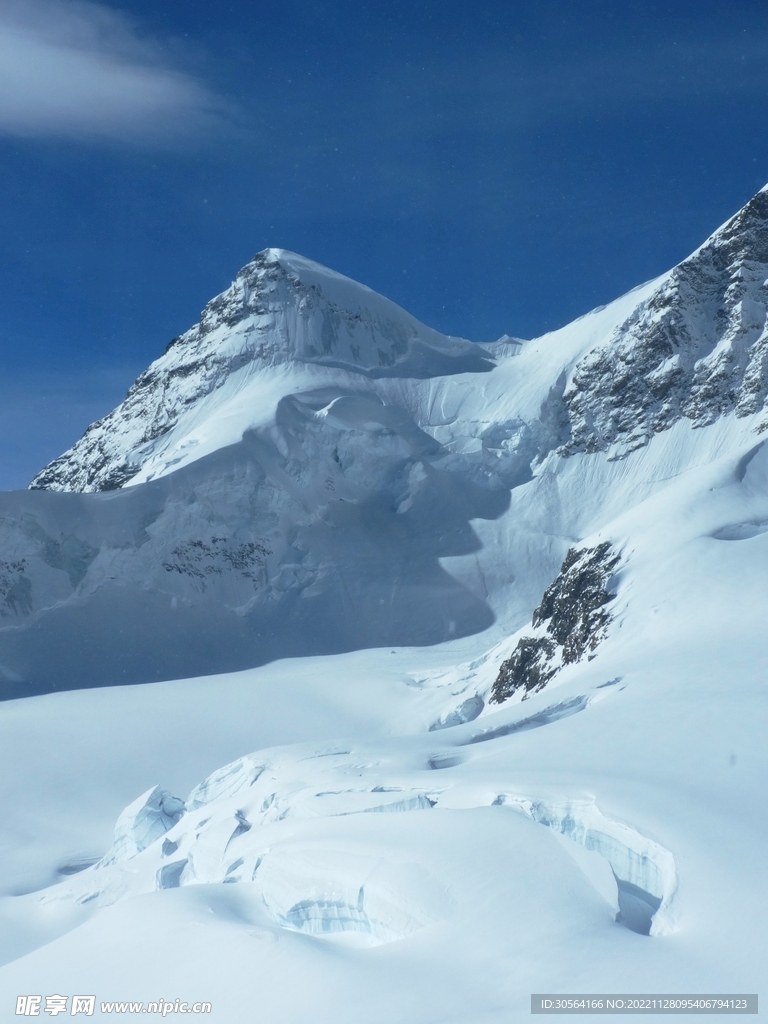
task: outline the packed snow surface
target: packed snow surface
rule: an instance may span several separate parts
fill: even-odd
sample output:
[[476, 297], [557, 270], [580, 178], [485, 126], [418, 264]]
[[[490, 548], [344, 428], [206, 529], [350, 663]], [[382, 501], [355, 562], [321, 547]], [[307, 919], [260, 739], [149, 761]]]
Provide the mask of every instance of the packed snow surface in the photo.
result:
[[529, 1017], [531, 993], [754, 993], [765, 976], [766, 706], [765, 578], [768, 565], [768, 444], [765, 439], [768, 193], [761, 193], [680, 267], [543, 339], [477, 345], [439, 335], [370, 290], [281, 249], [259, 254], [132, 388], [125, 402], [36, 478], [31, 491], [0, 495], [0, 671], [6, 699], [1, 705], [0, 1004], [9, 1020], [19, 994], [96, 994], [96, 1019], [108, 1002], [208, 1001], [221, 1024], [320, 1022], [499, 1024]]

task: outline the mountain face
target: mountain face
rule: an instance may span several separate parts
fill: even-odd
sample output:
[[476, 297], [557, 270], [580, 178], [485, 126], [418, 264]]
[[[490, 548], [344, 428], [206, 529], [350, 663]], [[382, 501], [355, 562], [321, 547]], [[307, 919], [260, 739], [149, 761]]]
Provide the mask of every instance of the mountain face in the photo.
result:
[[[207, 304], [197, 325], [171, 342], [164, 353], [135, 382], [121, 406], [89, 428], [79, 443], [40, 472], [31, 483], [30, 488], [83, 492], [113, 490], [132, 480], [149, 463], [155, 463], [173, 442], [192, 422], [222, 414], [222, 405], [257, 375], [281, 366], [303, 364], [336, 368], [370, 376], [418, 376], [486, 369], [492, 365], [479, 346], [443, 336], [419, 323], [399, 307], [363, 286], [284, 250], [266, 249], [240, 271], [231, 287]], [[165, 462], [163, 472], [182, 460]]]
[[[564, 395], [571, 435], [563, 453], [607, 451], [610, 458], [622, 458], [683, 417], [699, 428], [712, 423], [720, 416], [733, 412], [738, 418], [764, 413], [768, 386], [768, 191], [761, 191], [699, 249], [667, 275], [650, 297], [640, 304], [604, 344], [597, 346], [576, 365]], [[768, 428], [768, 418], [762, 418], [758, 429]]]
[[[710, 427], [754, 436], [764, 427], [768, 241], [768, 192], [764, 191], [672, 272], [540, 339], [479, 344], [438, 334], [371, 290], [290, 252], [266, 249], [240, 271], [231, 287], [207, 305], [198, 324], [175, 340], [134, 384], [123, 403], [36, 477], [28, 491], [0, 496], [0, 657], [6, 696], [73, 686], [161, 679], [244, 668], [289, 655], [337, 652], [362, 647], [433, 644], [488, 630], [488, 644], [516, 635], [555, 578], [569, 549], [580, 566], [579, 545], [626, 503], [627, 475], [610, 467], [673, 430]], [[509, 652], [494, 692], [495, 700], [535, 691], [576, 658], [554, 616]], [[671, 474], [706, 459], [711, 434], [676, 446], [673, 460], [658, 445], [633, 488], [633, 503], [649, 495]], [[562, 618], [585, 633], [579, 658], [592, 650], [607, 625], [597, 607]]]

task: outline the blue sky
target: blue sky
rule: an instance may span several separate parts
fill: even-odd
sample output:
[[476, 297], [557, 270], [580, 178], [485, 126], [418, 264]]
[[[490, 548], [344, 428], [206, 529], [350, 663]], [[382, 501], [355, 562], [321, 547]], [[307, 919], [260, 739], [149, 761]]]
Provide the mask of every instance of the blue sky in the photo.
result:
[[2, 378], [0, 385], [0, 488], [19, 487], [121, 399], [133, 379], [257, 251], [270, 244], [290, 248], [375, 287], [435, 328], [479, 340], [541, 334], [676, 264], [768, 180], [768, 5], [762, 2], [636, 4], [628, 2], [437, 2], [293, 0], [290, 4], [139, 0], [102, 4], [60, 0], [0, 0], [0, 255]]

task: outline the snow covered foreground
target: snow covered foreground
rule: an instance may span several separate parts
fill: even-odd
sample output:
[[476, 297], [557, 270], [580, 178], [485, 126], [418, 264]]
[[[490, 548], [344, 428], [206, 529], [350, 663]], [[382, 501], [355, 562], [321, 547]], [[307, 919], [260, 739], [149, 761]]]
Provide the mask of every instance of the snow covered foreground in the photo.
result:
[[[677, 270], [542, 340], [484, 346], [481, 366], [464, 342], [418, 335], [410, 319], [374, 374], [375, 351], [354, 338], [342, 354], [286, 327], [284, 281], [267, 258], [279, 308], [236, 318], [224, 301], [219, 340], [191, 331], [192, 356], [157, 372], [137, 400], [46, 473], [51, 489], [2, 496], [7, 563], [7, 623], [0, 637], [8, 694], [39, 693], [0, 703], [2, 793], [0, 1006], [10, 1020], [18, 994], [93, 993], [103, 1001], [211, 1001], [214, 1022], [501, 1022], [529, 1017], [531, 992], [759, 992], [765, 975], [766, 569], [768, 562], [768, 458], [760, 380], [768, 272], [765, 193]], [[173, 623], [170, 607], [192, 609], [169, 640], [185, 644], [218, 602], [232, 611], [208, 622], [230, 643], [232, 620], [263, 623], [270, 607], [289, 610], [274, 651], [287, 656], [296, 629], [336, 631], [328, 652], [289, 657], [223, 675], [55, 692], [57, 619], [103, 630], [107, 661], [119, 588], [144, 594], [162, 623]], [[263, 577], [239, 579], [232, 559], [176, 560], [203, 575], [159, 569], [164, 544], [255, 544], [248, 508], [270, 553]], [[337, 277], [287, 255], [278, 258], [298, 275], [290, 292], [343, 320], [362, 292], [332, 293]], [[252, 316], [272, 348], [249, 362], [179, 373], [207, 353], [232, 355], [232, 334]], [[386, 647], [340, 640], [344, 624], [371, 589], [386, 611]], [[429, 555], [433, 576], [405, 571], [414, 551], [443, 529]], [[399, 317], [389, 306], [348, 313], [353, 327]], [[173, 425], [148, 440], [140, 420], [166, 408]], [[130, 466], [118, 490], [100, 491], [98, 473]], [[201, 373], [190, 402], [176, 401], [167, 381], [188, 381]], [[625, 396], [611, 420], [606, 373]], [[381, 577], [397, 549], [408, 552], [396, 577]], [[581, 571], [601, 551], [606, 573]], [[75, 687], [78, 653], [62, 655]], [[87, 683], [106, 682], [83, 656]], [[326, 617], [293, 611], [316, 600]]]

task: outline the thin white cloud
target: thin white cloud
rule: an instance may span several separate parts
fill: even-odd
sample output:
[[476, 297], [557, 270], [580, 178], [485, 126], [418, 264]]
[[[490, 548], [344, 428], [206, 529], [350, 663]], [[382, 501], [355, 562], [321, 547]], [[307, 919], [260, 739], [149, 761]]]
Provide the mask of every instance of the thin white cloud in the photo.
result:
[[0, 134], [14, 136], [142, 141], [169, 141], [183, 138], [222, 121], [224, 105], [190, 75], [171, 66], [157, 42], [143, 37], [125, 17], [102, 5], [81, 0], [0, 0]]

